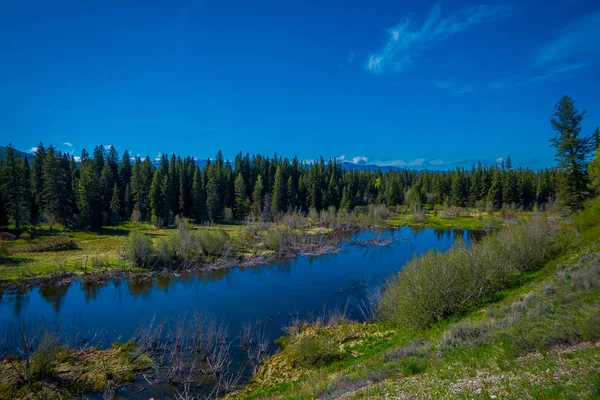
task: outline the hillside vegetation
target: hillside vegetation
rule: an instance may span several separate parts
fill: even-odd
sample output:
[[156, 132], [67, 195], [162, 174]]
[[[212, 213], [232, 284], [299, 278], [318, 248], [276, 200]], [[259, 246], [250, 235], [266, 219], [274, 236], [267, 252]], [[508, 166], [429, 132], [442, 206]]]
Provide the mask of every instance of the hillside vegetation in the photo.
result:
[[600, 394], [600, 290], [600, 201], [597, 200], [571, 222], [537, 217], [507, 227], [471, 248], [458, 245], [445, 254], [433, 252], [413, 260], [389, 283], [371, 321], [363, 323], [349, 321], [338, 315], [295, 324], [279, 342], [282, 348], [261, 367], [250, 384], [232, 396], [236, 398], [571, 398], [598, 398]]

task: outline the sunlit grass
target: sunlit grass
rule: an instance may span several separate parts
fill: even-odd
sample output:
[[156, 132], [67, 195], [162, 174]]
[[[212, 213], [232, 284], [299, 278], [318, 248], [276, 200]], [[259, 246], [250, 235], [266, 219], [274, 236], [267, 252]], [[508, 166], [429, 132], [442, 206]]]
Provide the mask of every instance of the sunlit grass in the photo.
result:
[[[281, 339], [284, 350], [268, 360], [252, 382], [232, 396], [236, 398], [325, 398], [345, 394], [344, 398], [395, 398], [409, 396], [428, 398], [569, 398], [576, 394], [577, 398], [599, 398], [600, 392], [600, 347], [595, 340], [600, 339], [600, 288], [578, 289], [570, 279], [562, 279], [557, 272], [565, 265], [576, 265], [586, 258], [586, 254], [600, 253], [600, 226], [596, 225], [580, 233], [576, 243], [557, 258], [537, 269], [520, 275], [514, 286], [496, 293], [475, 310], [465, 315], [448, 318], [423, 329], [410, 329], [385, 322], [353, 323], [338, 326], [309, 328], [301, 332], [298, 337]], [[291, 350], [304, 335], [330, 337], [325, 343], [338, 343], [341, 349], [332, 362], [295, 368], [289, 354], [295, 356], [307, 346]], [[452, 342], [452, 332], [458, 329], [487, 327], [482, 337], [461, 342]], [[418, 343], [420, 351], [410, 350], [411, 343]], [[391, 353], [390, 349], [401, 349], [407, 346], [408, 351]]]

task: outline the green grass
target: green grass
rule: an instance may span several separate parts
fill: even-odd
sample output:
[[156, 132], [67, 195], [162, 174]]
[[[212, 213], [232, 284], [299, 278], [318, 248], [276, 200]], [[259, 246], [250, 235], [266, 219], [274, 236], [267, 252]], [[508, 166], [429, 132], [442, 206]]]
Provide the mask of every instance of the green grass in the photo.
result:
[[[118, 225], [105, 228], [98, 232], [71, 231], [69, 230], [44, 227], [35, 231], [30, 240], [19, 239], [5, 243], [8, 249], [9, 256], [0, 260], [0, 282], [11, 283], [23, 282], [35, 278], [42, 278], [66, 274], [101, 273], [105, 271], [121, 269], [131, 271], [131, 265], [120, 256], [125, 245], [127, 236], [131, 231], [139, 231], [146, 234], [155, 241], [173, 234], [176, 229], [157, 228], [150, 224], [123, 223]], [[42, 252], [27, 251], [27, 249], [51, 240], [57, 236], [69, 237], [79, 245], [79, 249], [73, 250]], [[232, 238], [236, 237], [243, 227], [239, 225], [220, 225], [213, 227], [205, 227], [195, 226], [195, 229], [221, 229], [229, 233]]]
[[23, 399], [34, 399], [38, 398], [51, 399], [78, 398], [84, 394], [95, 392], [101, 392], [106, 388], [109, 379], [116, 383], [121, 384], [134, 379], [137, 374], [145, 370], [153, 363], [146, 355], [139, 356], [134, 343], [116, 343], [107, 349], [90, 348], [82, 350], [76, 350], [63, 347], [53, 348], [41, 373], [39, 366], [39, 358], [37, 354], [31, 359], [31, 374], [25, 381], [18, 375], [23, 375], [25, 370], [24, 361], [10, 358], [0, 362], [0, 398]]
[[[156, 244], [162, 239], [170, 237], [176, 232], [176, 228], [159, 228], [154, 225], [128, 222], [104, 228], [97, 232], [74, 231], [66, 229], [46, 226], [33, 228], [28, 235], [13, 241], [1, 242], [9, 255], [0, 253], [0, 284], [18, 284], [36, 279], [73, 274], [99, 273], [122, 270], [138, 272], [143, 270], [134, 267], [123, 256], [128, 234], [135, 231], [145, 234]], [[274, 252], [265, 248], [264, 243], [256, 242], [251, 246], [245, 241], [246, 229], [243, 224], [220, 224], [212, 226], [191, 225], [193, 230], [217, 230], [226, 233], [231, 242], [235, 244], [233, 253], [229, 256], [249, 257], [256, 255], [266, 255]], [[42, 246], [58, 237], [71, 239], [78, 245], [78, 249], [59, 251], [30, 251], [36, 247]], [[307, 235], [329, 233], [330, 229], [307, 225], [297, 231]], [[267, 224], [268, 229], [275, 229], [280, 226], [276, 224]]]
[[[423, 329], [409, 329], [386, 322], [336, 324], [331, 326], [321, 325], [306, 327], [297, 334], [280, 340], [283, 350], [269, 359], [249, 384], [230, 397], [234, 398], [307, 399], [345, 394], [349, 398], [472, 398], [600, 398], [600, 324], [600, 288], [597, 284], [585, 288], [586, 281], [580, 271], [587, 271], [598, 279], [597, 261], [600, 257], [600, 225], [596, 224], [581, 233], [575, 244], [558, 257], [536, 270], [521, 274], [514, 285], [487, 298], [480, 307], [465, 315], [451, 317]], [[307, 349], [336, 355], [325, 362], [320, 358], [312, 365], [297, 361], [297, 353]], [[327, 338], [317, 343], [325, 343], [328, 348], [299, 345], [305, 337]]]
[[[462, 208], [456, 209], [454, 213], [450, 215], [446, 215], [443, 210], [424, 210], [424, 214], [421, 218], [416, 216], [404, 209], [399, 213], [392, 214], [388, 221], [391, 226], [406, 226], [427, 227], [437, 229], [468, 229], [475, 230], [495, 228], [501, 227], [504, 223], [499, 212], [497, 213], [481, 212], [475, 209]], [[515, 212], [516, 218], [526, 218], [532, 213], [526, 212]]]

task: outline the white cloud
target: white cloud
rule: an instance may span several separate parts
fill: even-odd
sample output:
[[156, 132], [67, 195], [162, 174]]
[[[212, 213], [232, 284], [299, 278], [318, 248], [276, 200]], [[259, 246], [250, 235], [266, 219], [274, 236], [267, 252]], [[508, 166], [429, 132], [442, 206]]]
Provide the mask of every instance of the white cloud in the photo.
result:
[[338, 161], [342, 161], [341, 162], [345, 161], [345, 154], [343, 154], [335, 159]]
[[62, 144], [68, 147], [73, 147], [72, 143], [69, 142], [65, 142]]
[[32, 147], [27, 151], [30, 153], [35, 153], [37, 151], [37, 147]]
[[364, 163], [368, 162], [368, 157], [362, 156], [356, 156], [355, 158], [354, 156], [352, 160], [354, 164]]
[[[412, 160], [408, 161], [399, 159], [395, 160], [375, 161], [374, 164], [382, 166], [407, 167], [416, 167], [425, 166], [431, 164], [429, 160], [422, 158]], [[435, 161], [439, 161], [437, 165], [440, 165], [444, 163], [442, 160], [433, 160]]]
[[504, 158], [502, 157], [498, 157], [500, 158], [495, 159], [495, 162], [499, 164], [503, 162], [504, 162]]
[[75, 162], [79, 162], [81, 161], [81, 157], [79, 156], [74, 156], [73, 158]]
[[469, 83], [461, 82], [454, 78], [443, 81], [435, 81], [434, 84], [439, 90], [446, 90], [458, 95], [464, 94], [478, 90], [489, 90], [504, 89], [539, 84], [549, 81], [556, 81], [570, 78], [575, 71], [589, 66], [589, 64], [581, 63], [582, 64], [563, 65], [553, 68], [544, 73], [538, 74], [533, 74], [529, 76], [513, 77], [497, 80], [491, 83]]
[[597, 59], [600, 54], [600, 22], [600, 11], [578, 19], [569, 24], [562, 32], [560, 36], [539, 49], [534, 58], [534, 65], [541, 66], [558, 62], [572, 62], [576, 60], [580, 61], [582, 57], [587, 57], [591, 56]]
[[510, 14], [510, 9], [504, 7], [488, 5], [481, 5], [462, 9], [446, 17], [441, 17], [441, 6], [438, 4], [431, 9], [429, 15], [419, 28], [412, 26], [412, 16], [407, 16], [395, 26], [387, 30], [388, 36], [382, 48], [379, 52], [369, 55], [365, 67], [369, 71], [373, 73], [380, 73], [393, 71], [399, 72], [414, 62], [421, 54], [435, 43], [445, 40], [451, 36], [475, 25], [505, 17]]
[[155, 158], [154, 160], [156, 161], [160, 161], [162, 156], [162, 153], [159, 152]]
[[104, 149], [106, 150], [110, 150], [110, 148], [112, 145], [113, 144], [109, 144], [107, 145], [103, 145]]

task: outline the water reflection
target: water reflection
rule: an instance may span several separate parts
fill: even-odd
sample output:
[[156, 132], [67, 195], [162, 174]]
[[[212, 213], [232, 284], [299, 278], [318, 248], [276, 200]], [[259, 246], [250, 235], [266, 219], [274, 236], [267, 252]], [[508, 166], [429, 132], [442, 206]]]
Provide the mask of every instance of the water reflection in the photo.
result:
[[40, 295], [53, 306], [54, 312], [58, 313], [60, 309], [64, 299], [70, 286], [70, 282], [66, 284], [62, 283], [61, 284], [45, 286], [41, 287], [39, 290]]
[[[414, 256], [433, 249], [445, 251], [460, 237], [467, 243], [481, 238], [481, 232], [440, 230], [417, 228], [360, 232], [351, 237], [357, 240], [396, 238], [394, 242], [386, 246], [358, 246], [345, 243], [339, 253], [315, 257], [301, 256], [297, 258], [268, 265], [201, 272], [186, 272], [174, 274], [160, 274], [154, 277], [137, 277], [117, 278], [99, 283], [89, 281], [47, 286], [33, 290], [25, 289], [0, 293], [0, 325], [22, 317], [39, 316], [59, 325], [70, 325], [74, 316], [80, 316], [82, 324], [90, 331], [106, 330], [105, 343], [131, 336], [142, 319], [149, 319], [155, 315], [175, 318], [192, 309], [211, 314], [228, 322], [232, 332], [237, 332], [245, 321], [269, 321], [269, 334], [273, 339], [281, 335], [281, 330], [292, 314], [302, 318], [311, 314], [316, 315], [332, 307], [354, 306], [373, 298], [388, 277], [395, 274]], [[352, 311], [353, 316], [361, 318], [359, 313]]]
[[27, 288], [20, 288], [16, 290], [6, 291], [0, 299], [0, 303], [1, 309], [9, 308], [13, 311], [14, 315], [18, 318], [20, 317], [24, 309], [26, 309], [30, 301], [31, 297], [31, 289]]

